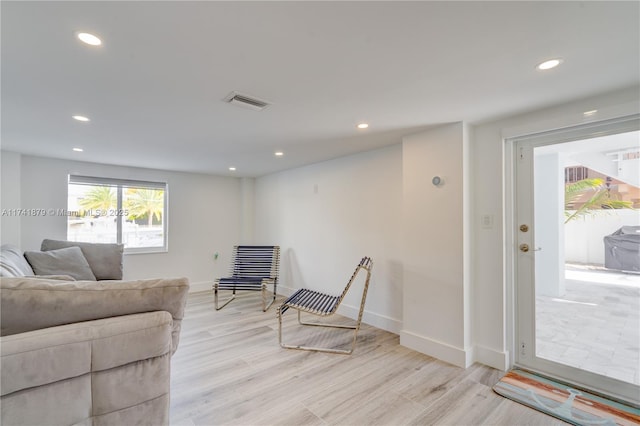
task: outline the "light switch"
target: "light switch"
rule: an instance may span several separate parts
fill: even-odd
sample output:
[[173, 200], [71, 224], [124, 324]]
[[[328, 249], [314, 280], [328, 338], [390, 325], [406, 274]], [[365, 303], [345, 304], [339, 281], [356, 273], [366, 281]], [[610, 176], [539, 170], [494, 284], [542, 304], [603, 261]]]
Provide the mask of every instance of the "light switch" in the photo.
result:
[[493, 227], [493, 215], [489, 215], [487, 214], [481, 216], [481, 225], [483, 229], [492, 229]]

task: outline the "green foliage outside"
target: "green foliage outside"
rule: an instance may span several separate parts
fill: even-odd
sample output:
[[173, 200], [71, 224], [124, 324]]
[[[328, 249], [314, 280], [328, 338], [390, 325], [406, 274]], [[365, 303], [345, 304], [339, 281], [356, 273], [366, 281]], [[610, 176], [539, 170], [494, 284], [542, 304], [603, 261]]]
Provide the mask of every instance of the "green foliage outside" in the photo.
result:
[[[606, 213], [611, 209], [633, 209], [633, 204], [629, 201], [624, 201], [611, 198], [611, 194], [604, 185], [604, 180], [601, 178], [588, 178], [576, 182], [565, 185], [565, 224], [572, 220], [579, 218], [583, 218], [590, 215], [601, 213]], [[570, 209], [570, 205], [575, 202], [583, 196], [585, 192], [592, 192], [591, 197], [582, 205], [576, 210]]]
[[[132, 220], [146, 218], [148, 226], [152, 226], [154, 218], [161, 223], [164, 210], [164, 191], [156, 189], [134, 188], [128, 188], [126, 194], [123, 207], [129, 213], [128, 218]], [[101, 211], [107, 211], [116, 209], [117, 205], [117, 197], [115, 188], [107, 186], [92, 186], [78, 202], [81, 207], [86, 210]]]
[[79, 204], [83, 209], [90, 210], [107, 211], [110, 209], [115, 209], [117, 205], [117, 199], [115, 190], [111, 187], [107, 186], [93, 186], [90, 190], [85, 193], [84, 197], [79, 200]]
[[141, 218], [147, 216], [148, 226], [152, 226], [154, 216], [159, 221], [161, 221], [163, 210], [164, 212], [164, 190], [155, 189], [131, 188], [127, 190], [127, 195], [124, 208], [129, 211], [129, 217], [135, 219]]

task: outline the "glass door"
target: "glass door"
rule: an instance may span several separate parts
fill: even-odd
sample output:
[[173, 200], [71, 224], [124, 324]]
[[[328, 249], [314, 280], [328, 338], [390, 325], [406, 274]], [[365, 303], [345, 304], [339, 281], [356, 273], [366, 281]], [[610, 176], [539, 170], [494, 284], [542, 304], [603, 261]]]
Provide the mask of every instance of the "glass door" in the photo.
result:
[[638, 116], [514, 139], [515, 189], [515, 252], [517, 365], [637, 404], [640, 399], [640, 211], [640, 136]]

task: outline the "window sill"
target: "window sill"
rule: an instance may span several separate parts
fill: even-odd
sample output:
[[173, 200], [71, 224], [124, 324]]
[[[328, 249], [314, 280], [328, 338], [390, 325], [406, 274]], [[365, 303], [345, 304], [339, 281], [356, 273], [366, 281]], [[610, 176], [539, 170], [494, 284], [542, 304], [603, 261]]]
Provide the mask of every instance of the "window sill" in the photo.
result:
[[147, 254], [151, 254], [168, 253], [168, 247], [143, 247], [139, 248], [124, 248], [124, 255], [132, 255]]

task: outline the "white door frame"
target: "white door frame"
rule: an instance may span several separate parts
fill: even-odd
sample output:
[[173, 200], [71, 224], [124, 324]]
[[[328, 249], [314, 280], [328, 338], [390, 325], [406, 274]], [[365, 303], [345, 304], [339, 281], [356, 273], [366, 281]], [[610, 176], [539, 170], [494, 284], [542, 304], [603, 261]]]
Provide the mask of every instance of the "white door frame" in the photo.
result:
[[[510, 352], [510, 366], [520, 366], [558, 380], [593, 389], [592, 383], [599, 383], [596, 391], [638, 405], [636, 387], [626, 383], [570, 367], [557, 369], [558, 364], [540, 358], [532, 364], [528, 361], [523, 363], [520, 353], [520, 325], [518, 303], [517, 272], [518, 246], [517, 199], [516, 186], [517, 154], [515, 146], [517, 141], [535, 141], [536, 146], [541, 146], [635, 130], [639, 129], [640, 113], [617, 118], [568, 127], [556, 130], [527, 134], [505, 138], [504, 142], [505, 164], [505, 273], [506, 285], [505, 292], [507, 323], [506, 328], [507, 347]], [[531, 238], [533, 250], [533, 223], [530, 223], [532, 230]], [[535, 346], [526, 349], [533, 352], [535, 359]], [[579, 378], [571, 380], [565, 377], [574, 377], [577, 373]]]

